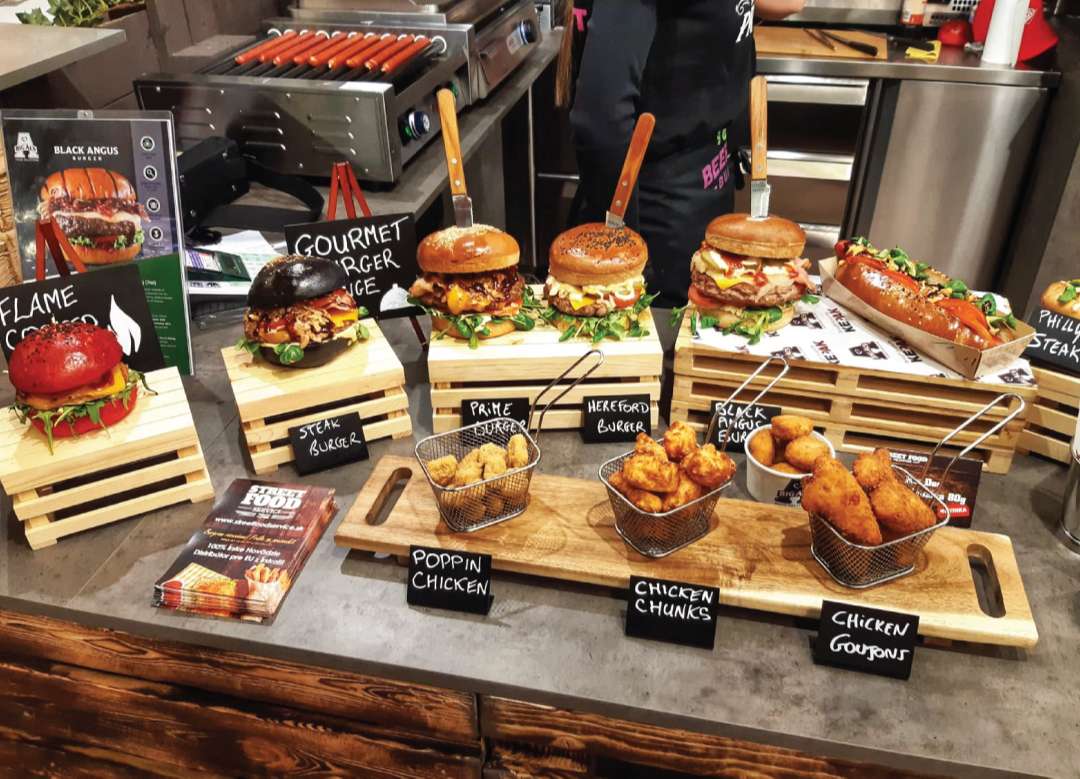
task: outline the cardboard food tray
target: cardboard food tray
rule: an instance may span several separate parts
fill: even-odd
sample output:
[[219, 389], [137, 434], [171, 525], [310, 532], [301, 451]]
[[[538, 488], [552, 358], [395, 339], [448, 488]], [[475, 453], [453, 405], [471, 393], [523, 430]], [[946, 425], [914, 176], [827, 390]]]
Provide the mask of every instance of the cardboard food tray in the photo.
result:
[[970, 379], [977, 379], [1007, 366], [1020, 357], [1035, 334], [1035, 330], [1028, 324], [1018, 320], [1017, 331], [1019, 335], [1011, 341], [990, 349], [980, 350], [934, 336], [920, 329], [889, 317], [868, 304], [845, 287], [835, 277], [838, 261], [835, 257], [819, 261], [819, 265], [823, 294], [890, 333], [901, 337], [912, 347]]

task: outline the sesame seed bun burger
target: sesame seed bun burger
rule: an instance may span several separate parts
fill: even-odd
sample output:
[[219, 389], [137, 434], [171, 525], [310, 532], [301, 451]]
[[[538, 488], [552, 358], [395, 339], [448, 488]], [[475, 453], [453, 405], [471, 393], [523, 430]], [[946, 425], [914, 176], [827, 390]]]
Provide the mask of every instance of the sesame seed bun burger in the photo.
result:
[[138, 398], [138, 385], [143, 379], [139, 372], [128, 368], [123, 362], [123, 353], [114, 333], [83, 321], [48, 324], [29, 334], [15, 346], [9, 361], [9, 377], [17, 393], [13, 408], [22, 422], [28, 422], [46, 437], [51, 451], [54, 439], [76, 436], [116, 424], [131, 412]]
[[269, 362], [287, 367], [306, 368], [324, 365], [357, 341], [368, 339], [367, 329], [358, 320], [368, 312], [359, 308], [347, 288], [347, 274], [337, 263], [327, 259], [289, 255], [276, 257], [261, 268], [249, 288], [247, 311], [244, 317], [244, 337], [239, 346], [253, 353], [257, 352]]
[[616, 311], [632, 308], [643, 295], [645, 288], [643, 273], [648, 257], [647, 246], [639, 234], [627, 227], [613, 228], [601, 223], [589, 223], [575, 227], [560, 234], [551, 245], [549, 256], [549, 274], [545, 287], [545, 296], [551, 305], [564, 314], [576, 317], [604, 317]]
[[418, 263], [422, 274], [409, 289], [410, 303], [423, 307], [432, 318], [433, 331], [467, 341], [474, 347], [479, 340], [504, 335], [519, 328], [531, 329], [532, 319], [526, 328], [520, 315], [525, 291], [524, 280], [518, 272], [519, 245], [512, 236], [492, 226], [477, 224], [470, 227], [453, 226], [428, 235], [420, 242], [417, 252]]
[[756, 341], [762, 333], [778, 330], [790, 322], [794, 315], [794, 303], [815, 289], [807, 274], [809, 261], [801, 257], [805, 244], [805, 233], [796, 223], [776, 216], [754, 219], [747, 214], [727, 214], [711, 221], [707, 227], [705, 240], [692, 259], [689, 299], [702, 318], [711, 318], [715, 325], [727, 331], [738, 333]]
[[42, 218], [50, 217], [67, 238], [79, 260], [88, 265], [105, 265], [130, 261], [140, 253], [144, 242], [142, 219], [148, 216], [138, 200], [135, 189], [126, 177], [114, 171], [101, 168], [73, 168], [50, 174], [42, 186], [38, 209]]

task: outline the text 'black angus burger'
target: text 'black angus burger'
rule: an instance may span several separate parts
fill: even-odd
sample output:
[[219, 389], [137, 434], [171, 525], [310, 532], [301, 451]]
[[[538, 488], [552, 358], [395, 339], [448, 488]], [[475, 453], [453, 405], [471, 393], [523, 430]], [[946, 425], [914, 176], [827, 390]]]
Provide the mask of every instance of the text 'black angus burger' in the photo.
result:
[[48, 324], [31, 333], [16, 345], [9, 361], [9, 376], [17, 396], [12, 407], [22, 422], [28, 422], [46, 437], [51, 451], [55, 439], [81, 435], [116, 424], [130, 413], [136, 404], [140, 382], [149, 391], [141, 374], [123, 364], [123, 353], [114, 333], [89, 323], [73, 322]]
[[346, 289], [347, 277], [343, 269], [331, 260], [291, 255], [278, 257], [270, 261], [259, 271], [250, 288], [244, 322], [244, 337], [239, 346], [252, 353], [258, 352], [270, 362], [289, 367], [316, 367], [326, 363], [358, 340], [367, 340], [369, 333], [359, 319], [368, 313], [359, 307]]

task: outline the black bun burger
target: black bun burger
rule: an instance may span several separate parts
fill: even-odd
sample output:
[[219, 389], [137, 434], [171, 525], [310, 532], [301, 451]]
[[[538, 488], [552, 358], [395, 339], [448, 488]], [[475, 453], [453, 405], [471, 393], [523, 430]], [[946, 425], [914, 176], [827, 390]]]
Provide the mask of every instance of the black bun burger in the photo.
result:
[[449, 227], [426, 236], [417, 248], [417, 260], [422, 274], [408, 290], [411, 300], [426, 309], [431, 316], [433, 329], [455, 338], [466, 339], [474, 346], [479, 339], [498, 337], [521, 327], [512, 320], [520, 314], [524, 293], [524, 280], [518, 272], [519, 246], [514, 238], [500, 229], [482, 223], [469, 227]]
[[689, 300], [702, 316], [714, 319], [717, 327], [746, 336], [754, 342], [765, 332], [778, 330], [790, 322], [794, 314], [794, 303], [814, 288], [807, 274], [809, 260], [801, 258], [805, 243], [805, 232], [795, 223], [777, 216], [755, 219], [746, 214], [727, 214], [711, 221], [707, 227], [705, 240], [692, 259], [691, 286], [688, 293]]
[[244, 318], [244, 340], [240, 345], [252, 352], [258, 351], [266, 360], [279, 365], [305, 368], [323, 365], [358, 340], [367, 340], [367, 331], [359, 321], [362, 312], [346, 289], [347, 275], [337, 264], [330, 260], [291, 255], [274, 258], [259, 271], [249, 290], [247, 311]]

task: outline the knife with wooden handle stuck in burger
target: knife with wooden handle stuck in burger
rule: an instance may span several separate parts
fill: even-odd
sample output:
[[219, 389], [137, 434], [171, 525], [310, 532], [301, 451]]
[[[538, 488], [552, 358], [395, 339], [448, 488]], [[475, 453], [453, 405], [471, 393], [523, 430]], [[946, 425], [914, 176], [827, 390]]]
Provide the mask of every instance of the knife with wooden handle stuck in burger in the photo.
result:
[[751, 218], [762, 219], [768, 217], [769, 209], [770, 186], [767, 180], [767, 83], [764, 76], [755, 76], [750, 82], [751, 173], [751, 203], [750, 208]]
[[655, 125], [655, 115], [646, 112], [640, 115], [635, 126], [611, 204], [606, 214], [606, 227], [619, 229], [625, 226], [625, 214], [636, 183]]
[[449, 89], [440, 89], [437, 94], [437, 99], [441, 124], [441, 129], [445, 152], [456, 225], [460, 227], [471, 227], [473, 223], [473, 210], [471, 198], [467, 194], [461, 148], [456, 117], [456, 99]]

